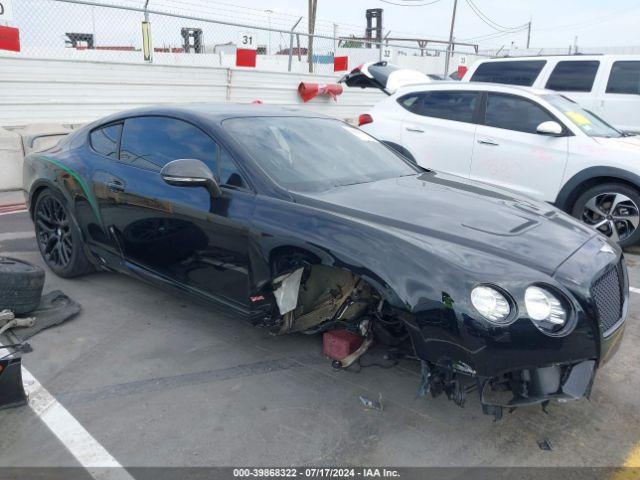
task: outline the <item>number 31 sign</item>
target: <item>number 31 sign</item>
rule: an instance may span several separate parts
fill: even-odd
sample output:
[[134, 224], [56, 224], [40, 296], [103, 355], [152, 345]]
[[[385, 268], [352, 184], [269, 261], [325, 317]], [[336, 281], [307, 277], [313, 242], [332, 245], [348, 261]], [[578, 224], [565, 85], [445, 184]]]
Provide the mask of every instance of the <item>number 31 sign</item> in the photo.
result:
[[12, 0], [0, 0], [0, 23], [4, 22], [13, 21], [13, 15]]

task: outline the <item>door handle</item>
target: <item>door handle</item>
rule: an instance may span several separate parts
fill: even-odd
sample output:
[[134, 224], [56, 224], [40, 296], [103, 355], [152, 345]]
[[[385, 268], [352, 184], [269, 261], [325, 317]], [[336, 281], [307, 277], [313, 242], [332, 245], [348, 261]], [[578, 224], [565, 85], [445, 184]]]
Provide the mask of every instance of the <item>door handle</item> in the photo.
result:
[[419, 133], [424, 133], [424, 130], [420, 129], [421, 128], [411, 127], [405, 127], [406, 130], [410, 132]]
[[117, 180], [113, 180], [106, 183], [107, 188], [111, 191], [116, 192], [124, 192], [125, 188], [123, 183], [121, 181]]
[[486, 140], [482, 139], [477, 141], [479, 142], [478, 143], [483, 145], [494, 146], [499, 146], [499, 144], [490, 140]]

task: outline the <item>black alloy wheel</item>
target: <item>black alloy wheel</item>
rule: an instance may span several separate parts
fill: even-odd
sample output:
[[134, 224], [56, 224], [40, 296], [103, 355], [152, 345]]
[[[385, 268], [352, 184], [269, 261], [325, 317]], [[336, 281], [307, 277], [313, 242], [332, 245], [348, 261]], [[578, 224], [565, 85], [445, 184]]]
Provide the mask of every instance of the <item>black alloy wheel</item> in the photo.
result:
[[66, 206], [65, 198], [56, 192], [47, 189], [38, 196], [34, 211], [34, 220], [37, 243], [42, 256], [49, 268], [58, 275], [65, 278], [77, 276], [92, 270], [92, 266], [85, 255], [80, 234]]

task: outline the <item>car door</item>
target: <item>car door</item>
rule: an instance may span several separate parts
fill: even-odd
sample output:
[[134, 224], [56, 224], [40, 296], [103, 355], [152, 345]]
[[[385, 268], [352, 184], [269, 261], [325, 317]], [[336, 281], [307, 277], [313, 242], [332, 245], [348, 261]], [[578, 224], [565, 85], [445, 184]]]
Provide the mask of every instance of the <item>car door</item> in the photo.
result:
[[[152, 275], [176, 286], [217, 299], [233, 306], [244, 307], [248, 306], [248, 253], [247, 222], [253, 207], [253, 196], [229, 156], [210, 136], [194, 125], [179, 119], [157, 116], [126, 118], [121, 136], [119, 159], [110, 163], [109, 168], [97, 174], [96, 182], [102, 183], [101, 213], [105, 226], [117, 239], [128, 267], [143, 276]], [[203, 161], [219, 180], [221, 173], [226, 176], [221, 181], [222, 196], [214, 199], [204, 187], [182, 187], [169, 185], [160, 177], [160, 170], [166, 163], [181, 158], [193, 158]]]
[[540, 135], [536, 132], [538, 125], [547, 121], [558, 121], [551, 113], [534, 101], [517, 95], [487, 91], [483, 119], [476, 132], [476, 140], [471, 168], [471, 178], [514, 190], [540, 200], [553, 201], [559, 189], [568, 156], [568, 137]]
[[402, 121], [402, 143], [412, 154], [420, 166], [465, 177], [469, 177], [476, 127], [474, 121], [478, 112], [481, 94], [477, 91], [447, 90], [435, 90], [422, 92], [413, 92], [398, 99], [399, 104], [409, 112]]
[[621, 130], [636, 132], [640, 132], [640, 61], [613, 61], [604, 94], [597, 112], [603, 119]]
[[102, 222], [102, 215], [110, 209], [114, 204], [116, 192], [115, 177], [108, 173], [118, 159], [120, 139], [123, 125], [122, 121], [112, 123], [99, 126], [90, 131], [87, 147], [83, 153], [86, 159], [85, 164], [89, 171], [86, 176], [91, 179], [89, 205], [76, 204], [76, 208], [79, 224], [83, 230], [83, 236], [86, 242], [91, 245], [91, 249], [102, 261], [111, 265], [119, 264], [122, 260], [122, 252], [115, 238]]

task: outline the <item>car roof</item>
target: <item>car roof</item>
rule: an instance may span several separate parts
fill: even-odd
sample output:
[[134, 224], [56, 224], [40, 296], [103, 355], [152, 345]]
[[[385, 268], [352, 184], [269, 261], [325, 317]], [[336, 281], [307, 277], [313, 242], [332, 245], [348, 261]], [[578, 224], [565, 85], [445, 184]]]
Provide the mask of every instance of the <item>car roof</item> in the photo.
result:
[[519, 93], [534, 95], [556, 94], [559, 93], [551, 90], [514, 85], [496, 83], [482, 82], [443, 81], [432, 83], [416, 85], [409, 85], [399, 88], [394, 96], [402, 95], [416, 91], [439, 90], [462, 90], [495, 91]]
[[171, 104], [137, 108], [116, 113], [96, 121], [93, 125], [99, 125], [117, 121], [130, 117], [159, 115], [168, 116], [194, 116], [217, 125], [226, 119], [244, 117], [271, 116], [289, 116], [331, 118], [324, 115], [294, 107], [279, 107], [260, 104], [235, 104], [202, 102], [200, 103], [193, 103]]

